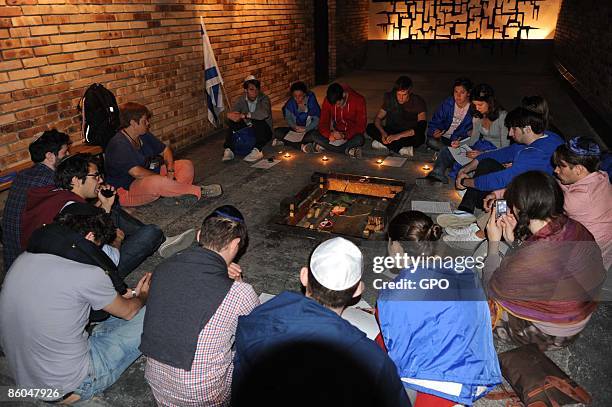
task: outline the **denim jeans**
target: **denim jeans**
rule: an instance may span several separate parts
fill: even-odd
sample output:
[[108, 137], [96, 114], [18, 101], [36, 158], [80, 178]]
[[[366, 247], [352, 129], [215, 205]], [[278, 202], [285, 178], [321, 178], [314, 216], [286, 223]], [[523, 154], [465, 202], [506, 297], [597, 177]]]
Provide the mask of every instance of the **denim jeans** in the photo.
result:
[[[417, 147], [424, 143], [424, 137], [415, 135], [411, 137], [405, 137], [385, 145], [388, 149], [397, 153], [404, 147]], [[369, 123], [366, 129], [367, 134], [374, 140], [380, 142], [382, 145], [382, 135], [374, 123]], [[409, 129], [397, 129], [391, 128], [387, 126], [383, 126], [386, 133], [390, 135], [400, 133]]]
[[446, 170], [450, 168], [454, 165], [455, 161], [448, 147], [444, 146], [440, 151], [437, 158], [432, 171], [433, 174], [439, 177], [445, 178]]
[[335, 146], [329, 143], [329, 139], [324, 136], [317, 131], [313, 135], [314, 142], [319, 145], [323, 147], [327, 150], [338, 153], [348, 153], [348, 150], [354, 147], [358, 147], [362, 146], [365, 142], [365, 138], [363, 134], [355, 134], [353, 138], [347, 141], [343, 144], [339, 146]]
[[102, 392], [116, 382], [120, 376], [141, 354], [139, 348], [143, 326], [145, 311], [144, 307], [129, 321], [111, 316], [108, 320], [98, 324], [94, 329], [89, 339], [90, 351], [89, 349], [90, 361], [89, 374], [74, 392], [80, 396], [82, 400], [87, 400]]
[[434, 150], [438, 151], [442, 150], [445, 146], [450, 146], [450, 142], [451, 143], [449, 139], [444, 137], [440, 137], [439, 139], [436, 139], [432, 137], [427, 137], [426, 144], [426, 145]]
[[118, 265], [118, 274], [121, 278], [125, 278], [145, 260], [156, 251], [165, 239], [164, 234], [158, 226], [154, 225], [146, 225], [119, 208], [113, 208], [111, 215], [114, 225], [122, 230], [125, 234], [125, 238], [122, 243], [120, 249], [120, 261]]
[[[483, 209], [483, 198], [491, 191], [481, 191], [475, 188], [467, 188], [458, 209], [466, 212], [473, 213], [476, 208]], [[493, 159], [485, 159], [479, 162], [474, 174], [473, 178], [484, 175], [504, 170], [505, 168], [502, 164]]]

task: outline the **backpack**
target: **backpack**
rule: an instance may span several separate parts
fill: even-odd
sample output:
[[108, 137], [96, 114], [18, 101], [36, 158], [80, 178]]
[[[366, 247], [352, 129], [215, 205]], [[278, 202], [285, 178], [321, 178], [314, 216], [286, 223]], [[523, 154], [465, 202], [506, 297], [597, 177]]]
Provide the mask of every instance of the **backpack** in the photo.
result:
[[241, 156], [245, 156], [249, 154], [254, 147], [256, 142], [255, 132], [254, 127], [248, 126], [236, 131], [233, 131], [232, 135], [232, 139], [233, 151], [236, 155]]
[[108, 143], [118, 130], [120, 125], [119, 110], [114, 94], [99, 83], [94, 83], [87, 88], [79, 104], [79, 108], [82, 116], [82, 132], [85, 142], [92, 145], [97, 145], [105, 148]]

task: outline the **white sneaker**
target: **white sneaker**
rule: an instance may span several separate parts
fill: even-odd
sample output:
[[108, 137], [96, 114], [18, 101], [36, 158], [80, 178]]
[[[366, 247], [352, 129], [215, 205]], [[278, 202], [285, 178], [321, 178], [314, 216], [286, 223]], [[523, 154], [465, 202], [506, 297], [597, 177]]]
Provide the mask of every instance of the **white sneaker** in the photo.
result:
[[167, 258], [191, 246], [196, 236], [196, 229], [189, 229], [184, 232], [176, 236], [166, 237], [166, 239], [161, 245], [158, 250], [159, 255], [163, 258]]
[[253, 148], [251, 152], [246, 156], [242, 159], [245, 161], [250, 162], [254, 162], [259, 160], [263, 158], [263, 154], [259, 149], [255, 148]]
[[222, 159], [223, 162], [229, 161], [233, 160], [235, 156], [231, 149], [225, 147]]
[[315, 148], [313, 144], [311, 143], [306, 143], [301, 145], [301, 151], [307, 154], [313, 153], [315, 152]]
[[452, 214], [440, 214], [436, 219], [436, 223], [444, 228], [455, 227], [460, 227], [467, 226], [475, 222], [476, 222], [476, 217], [472, 214], [468, 212], [458, 210], [454, 210]]
[[280, 146], [284, 146], [284, 142], [278, 139], [274, 138], [271, 145], [274, 147]]
[[458, 237], [463, 236], [470, 235], [470, 234], [478, 232], [480, 229], [477, 224], [474, 223], [464, 227], [449, 227], [445, 228], [445, 232], [450, 236]]
[[348, 156], [352, 158], [359, 159], [362, 157], [362, 151], [360, 147], [354, 147], [347, 150], [349, 151], [346, 152]]
[[402, 156], [407, 157], [413, 157], [414, 155], [414, 148], [411, 146], [407, 147], [404, 147], [399, 150], [399, 154]]
[[467, 190], [468, 189], [464, 189], [462, 190], [456, 190], [456, 193], [462, 198], [463, 198]]
[[212, 198], [220, 196], [223, 194], [222, 186], [219, 184], [211, 184], [207, 185], [200, 185], [201, 191], [201, 197], [204, 198]]
[[474, 231], [471, 233], [466, 235], [458, 236], [453, 236], [447, 235], [443, 236], [443, 240], [450, 246], [457, 249], [469, 251], [474, 251], [478, 246], [484, 239], [477, 237]]
[[384, 150], [388, 150], [388, 147], [383, 144], [380, 142], [376, 140], [375, 139], [372, 143], [371, 147], [374, 149]]
[[322, 146], [318, 144], [315, 144], [315, 153], [320, 153], [326, 151], [326, 149]]

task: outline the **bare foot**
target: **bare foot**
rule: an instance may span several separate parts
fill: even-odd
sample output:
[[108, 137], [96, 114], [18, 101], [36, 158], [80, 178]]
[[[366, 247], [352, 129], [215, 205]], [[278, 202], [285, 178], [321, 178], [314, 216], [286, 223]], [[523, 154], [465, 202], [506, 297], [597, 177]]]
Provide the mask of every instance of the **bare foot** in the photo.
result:
[[75, 403], [81, 399], [80, 395], [73, 393], [68, 397], [57, 404], [64, 405], [71, 405]]

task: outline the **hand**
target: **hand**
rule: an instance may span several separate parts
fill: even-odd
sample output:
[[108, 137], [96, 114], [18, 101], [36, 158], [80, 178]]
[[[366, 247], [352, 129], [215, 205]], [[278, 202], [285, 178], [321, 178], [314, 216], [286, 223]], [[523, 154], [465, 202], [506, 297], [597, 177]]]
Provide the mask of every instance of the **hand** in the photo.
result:
[[457, 176], [455, 181], [455, 185], [456, 189], [461, 190], [463, 190], [467, 188], [461, 184], [461, 181], [465, 178], [469, 178], [467, 174], [460, 171]]
[[506, 163], [501, 165], [505, 166], [504, 167], [504, 168], [508, 169], [506, 168], [510, 168], [512, 167], [512, 163]]
[[485, 211], [485, 212], [489, 213], [496, 199], [496, 196], [494, 192], [490, 192], [492, 193], [487, 194], [483, 200], [483, 207]]
[[228, 277], [232, 279], [237, 282], [242, 281], [242, 272], [241, 267], [237, 264], [232, 262], [229, 266], [228, 269]]
[[167, 177], [171, 179], [171, 180], [175, 180], [175, 173], [173, 169], [173, 171], [169, 171], [168, 169], [166, 176]]
[[392, 142], [397, 140], [397, 135], [393, 134], [394, 135], [388, 134], [386, 138], [386, 141], [382, 144], [387, 144], [392, 143]]
[[[98, 201], [103, 209], [109, 214], [116, 199], [116, 195], [114, 187], [107, 185], [102, 185], [98, 190]], [[102, 193], [103, 190], [108, 190], [113, 192], [113, 195], [110, 197], [105, 197]]]
[[238, 121], [242, 120], [242, 114], [239, 112], [235, 112], [228, 112], [227, 114], [227, 118], [232, 121], [236, 122], [240, 122]]
[[387, 140], [389, 136], [387, 132], [382, 131], [381, 134], [381, 141], [383, 144], [387, 144], [388, 142]]
[[507, 213], [500, 217], [500, 222], [503, 228], [503, 235], [506, 242], [511, 243], [515, 240], [514, 230], [517, 224], [517, 220], [512, 213]]
[[137, 285], [135, 289], [136, 293], [136, 296], [142, 300], [146, 303], [146, 301], [148, 297], [151, 281], [152, 275], [152, 273], [148, 272], [144, 274], [144, 275], [140, 280]]
[[473, 150], [471, 151], [467, 151], [466, 154], [467, 158], [473, 159], [480, 155], [482, 152], [477, 150]]
[[332, 140], [339, 140], [344, 139], [344, 134], [337, 131], [332, 131], [331, 136]]
[[119, 249], [122, 243], [122, 242], [125, 238], [125, 234], [120, 228], [116, 228], [116, 235], [115, 240], [110, 245], [116, 248]]
[[453, 142], [452, 140], [450, 145], [452, 148], [456, 148], [460, 147], [460, 141], [458, 140], [454, 140]]
[[503, 227], [500, 222], [500, 219], [497, 219], [495, 206], [493, 205], [492, 209], [490, 212], [489, 218], [486, 227], [486, 232], [489, 242], [500, 242], [503, 232]]
[[432, 137], [436, 139], [440, 139], [444, 133], [445, 132], [440, 129], [437, 129], [433, 132]]
[[305, 127], [301, 126], [296, 126], [294, 130], [297, 132], [302, 133], [306, 131]]

